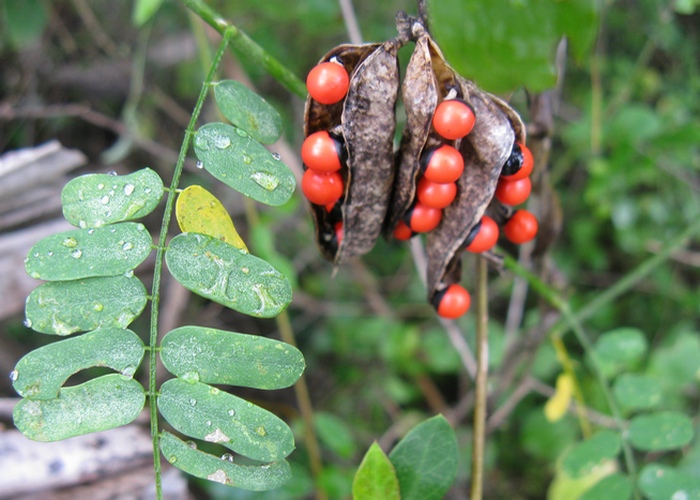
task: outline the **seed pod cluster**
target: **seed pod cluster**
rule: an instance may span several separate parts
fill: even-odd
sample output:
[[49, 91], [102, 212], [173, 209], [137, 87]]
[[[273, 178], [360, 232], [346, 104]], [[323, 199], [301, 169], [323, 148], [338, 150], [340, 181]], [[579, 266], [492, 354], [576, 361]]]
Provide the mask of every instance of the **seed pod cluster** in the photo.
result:
[[[383, 44], [356, 46], [343, 45], [329, 52], [320, 63], [340, 62], [350, 76], [348, 89], [344, 99], [334, 104], [322, 104], [307, 81], [311, 95], [307, 101], [305, 148], [320, 131], [334, 138], [340, 166], [338, 171], [343, 181], [343, 193], [331, 207], [314, 202], [312, 192], [305, 193], [312, 203], [319, 244], [324, 255], [336, 264], [369, 251], [381, 230], [385, 237], [406, 240], [419, 233], [426, 233], [428, 298], [442, 317], [459, 318], [469, 307], [469, 294], [460, 284], [462, 251], [483, 252], [493, 248], [499, 235], [497, 222], [503, 224], [506, 237], [518, 244], [534, 238], [538, 221], [526, 210], [513, 211], [506, 205], [519, 205], [529, 196], [532, 157], [525, 145], [525, 128], [518, 114], [504, 101], [479, 89], [474, 83], [463, 78], [448, 65], [438, 47], [420, 21], [401, 13], [397, 16], [398, 38]], [[406, 114], [406, 123], [398, 150], [393, 155], [394, 109], [400, 84], [395, 51], [410, 40], [416, 43], [401, 86], [401, 96]], [[304, 159], [306, 166], [313, 170], [313, 158]]]

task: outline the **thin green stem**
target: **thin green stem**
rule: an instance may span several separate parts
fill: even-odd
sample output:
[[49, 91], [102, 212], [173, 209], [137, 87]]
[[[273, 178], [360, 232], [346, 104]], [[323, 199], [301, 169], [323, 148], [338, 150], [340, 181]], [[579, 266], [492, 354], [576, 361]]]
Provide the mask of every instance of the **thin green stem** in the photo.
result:
[[488, 298], [487, 283], [488, 277], [486, 260], [482, 257], [477, 257], [477, 321], [476, 326], [477, 346], [477, 370], [475, 384], [475, 405], [474, 409], [471, 490], [470, 500], [481, 500], [483, 496], [483, 478], [487, 404], [488, 356]]
[[160, 458], [158, 419], [156, 400], [158, 343], [158, 330], [160, 291], [165, 249], [168, 231], [175, 202], [177, 189], [198, 118], [210, 87], [231, 36], [230, 32], [226, 31], [203, 85], [192, 115], [189, 122], [174, 171], [166, 202], [160, 230], [156, 255], [156, 262], [154, 266], [149, 343], [149, 386], [148, 390], [150, 410], [150, 424], [153, 443], [154, 467], [156, 482], [156, 496], [158, 500], [162, 499], [161, 469]]
[[237, 51], [244, 54], [255, 64], [261, 67], [290, 91], [300, 97], [305, 98], [307, 93], [305, 84], [293, 72], [263, 49], [244, 32], [225, 19], [202, 0], [181, 0], [187, 7], [209, 25], [222, 34], [226, 31], [230, 33], [230, 45]]

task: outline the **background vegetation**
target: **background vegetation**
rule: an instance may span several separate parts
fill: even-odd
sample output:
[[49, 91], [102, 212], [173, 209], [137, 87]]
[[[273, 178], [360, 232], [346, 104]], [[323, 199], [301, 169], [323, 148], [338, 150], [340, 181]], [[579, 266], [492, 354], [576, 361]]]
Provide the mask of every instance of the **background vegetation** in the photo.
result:
[[[537, 175], [534, 210], [539, 210], [544, 230], [536, 247], [524, 249], [518, 261], [541, 279], [531, 289], [511, 272], [490, 272], [489, 297], [490, 387], [485, 498], [568, 498], [584, 490], [561, 466], [568, 450], [598, 428], [617, 428], [590, 353], [597, 352], [603, 377], [612, 385], [625, 427], [639, 411], [673, 410], [689, 416], [697, 428], [700, 372], [700, 310], [698, 220], [700, 213], [700, 15], [697, 1], [626, 0], [557, 2], [433, 0], [433, 31], [452, 65], [486, 89], [506, 95], [532, 125], [533, 136], [549, 159]], [[346, 498], [359, 461], [374, 439], [387, 449], [414, 424], [440, 412], [456, 427], [464, 462], [451, 495], [462, 499], [469, 477], [472, 382], [459, 355], [429, 305], [407, 246], [382, 242], [361, 262], [334, 271], [313, 246], [311, 221], [301, 195], [280, 209], [253, 207], [202, 176], [191, 161], [187, 175], [224, 199], [250, 249], [287, 272], [295, 288], [290, 319], [304, 356], [323, 462], [317, 488], [332, 498]], [[131, 171], [148, 165], [168, 179], [185, 127], [218, 36], [177, 2], [164, 2], [152, 20], [139, 26], [131, 2], [27, 1], [4, 2], [0, 41], [0, 152], [35, 145], [54, 138], [88, 156], [84, 171]], [[329, 48], [349, 38], [340, 4], [329, 0], [242, 1], [211, 4], [301, 78]], [[299, 174], [298, 152], [302, 138], [303, 102], [242, 54], [224, 61], [222, 76], [248, 82], [283, 114], [287, 128], [284, 140], [272, 147]], [[298, 427], [297, 450], [291, 457], [295, 477], [282, 491], [258, 495], [200, 484], [215, 498], [303, 498], [315, 491], [293, 391], [250, 394]], [[167, 314], [175, 325], [183, 321], [277, 337], [273, 321], [254, 320], [196, 298], [169, 302]], [[649, 463], [670, 467], [691, 499], [700, 497], [700, 447], [695, 440], [671, 451], [632, 451], [637, 470]], [[363, 39], [374, 42], [395, 36], [394, 15], [399, 8], [414, 14], [414, 2], [359, 0], [354, 5]], [[16, 359], [43, 340], [22, 326], [21, 310], [1, 322], [2, 373], [9, 373]], [[587, 412], [571, 412], [552, 423], [542, 411], [562, 371], [575, 375]], [[0, 227], [3, 238], [58, 214], [45, 214]], [[584, 339], [567, 333], [561, 303], [584, 323]], [[620, 377], [645, 380], [631, 392], [643, 402], [624, 395]], [[469, 343], [474, 341], [474, 315], [457, 322]], [[466, 287], [475, 282], [473, 261], [465, 257]], [[203, 112], [203, 122], [218, 119], [212, 105]], [[6, 380], [0, 384], [3, 398], [15, 396]], [[648, 498], [670, 498], [673, 491], [654, 494], [641, 488]], [[612, 454], [612, 469], [627, 467]], [[517, 249], [505, 246], [500, 251], [517, 257]], [[587, 481], [598, 473], [592, 469], [580, 476]], [[601, 338], [628, 342], [595, 343]]]

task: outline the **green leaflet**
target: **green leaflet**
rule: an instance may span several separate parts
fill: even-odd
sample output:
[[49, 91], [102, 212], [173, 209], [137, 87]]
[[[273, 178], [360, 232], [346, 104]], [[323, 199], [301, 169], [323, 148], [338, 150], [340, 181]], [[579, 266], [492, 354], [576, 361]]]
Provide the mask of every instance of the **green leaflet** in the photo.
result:
[[696, 474], [692, 474], [667, 466], [654, 463], [650, 463], [640, 471], [637, 482], [640, 489], [648, 500], [667, 500], [677, 498], [681, 498], [691, 500], [696, 500], [700, 498], [700, 478]]
[[241, 465], [228, 460], [230, 456], [225, 455], [219, 458], [195, 449], [189, 445], [168, 432], [164, 432], [161, 436], [160, 442], [163, 455], [174, 466], [196, 477], [221, 483], [226, 485], [253, 491], [262, 491], [274, 489], [286, 483], [291, 477], [291, 471], [289, 465], [284, 459], [269, 464], [253, 465]]
[[152, 240], [150, 234], [142, 224], [129, 222], [93, 229], [81, 229], [55, 234], [42, 239], [32, 247], [25, 262], [26, 271], [33, 278], [58, 281], [71, 280], [99, 276], [116, 276], [134, 269], [146, 259], [152, 248]]
[[663, 451], [677, 449], [690, 443], [694, 435], [693, 422], [688, 416], [680, 412], [665, 411], [648, 414], [639, 415], [631, 419], [628, 432], [630, 443], [640, 451]]
[[441, 414], [423, 422], [411, 430], [396, 446], [389, 455], [391, 462], [394, 466], [399, 480], [402, 500], [441, 500], [452, 484], [456, 476], [459, 458], [457, 442], [454, 432], [447, 421]]
[[89, 174], [78, 177], [70, 181], [64, 188], [61, 195], [64, 217], [74, 226], [82, 228], [95, 228], [118, 222], [140, 218], [152, 212], [158, 204], [163, 194], [164, 189], [162, 181], [155, 171], [146, 168], [127, 175], [119, 176], [104, 174]]
[[364, 457], [359, 467], [354, 479], [352, 488], [353, 500], [371, 500], [375, 499], [392, 500], [399, 500], [401, 496], [399, 488], [399, 483], [393, 466], [389, 459], [375, 440]]
[[601, 335], [595, 343], [595, 353], [601, 366], [606, 376], [611, 377], [622, 370], [633, 368], [646, 353], [648, 348], [648, 344], [643, 332], [639, 329], [626, 327], [622, 327], [607, 332]]
[[129, 330], [112, 328], [93, 331], [77, 337], [55, 342], [30, 352], [19, 360], [11, 376], [14, 388], [21, 396], [33, 399], [51, 399], [57, 396], [61, 387], [70, 376], [81, 370], [96, 366], [109, 367], [126, 376], [133, 376], [144, 355], [144, 344], [136, 334]]
[[623, 373], [616, 378], [613, 387], [613, 392], [616, 399], [623, 408], [630, 410], [644, 410], [659, 406], [663, 398], [663, 386], [658, 379], [648, 375], [632, 373]]
[[593, 468], [605, 461], [615, 458], [619, 454], [621, 447], [621, 439], [618, 433], [610, 430], [601, 430], [589, 438], [575, 445], [565, 456], [562, 463], [562, 470], [572, 478], [579, 478], [590, 474]]
[[204, 297], [248, 315], [267, 318], [276, 316], [288, 306], [292, 297], [291, 287], [286, 277], [265, 261], [212, 237], [196, 233], [183, 233], [172, 239], [166, 253], [166, 262], [173, 277], [188, 289]]
[[270, 390], [289, 387], [297, 381], [305, 367], [304, 359], [300, 351], [294, 347], [279, 341], [258, 336], [193, 326], [184, 326], [169, 332], [163, 339], [161, 345], [161, 358], [165, 367], [176, 376], [207, 383], [232, 385]]
[[176, 378], [166, 381], [161, 387], [157, 403], [162, 416], [177, 430], [188, 436], [210, 442], [218, 443], [251, 459], [266, 462], [272, 462], [285, 458], [294, 448], [294, 439], [290, 428], [283, 421], [273, 414], [242, 399], [208, 385]]
[[632, 484], [628, 476], [620, 473], [613, 473], [603, 478], [591, 488], [585, 491], [585, 493], [579, 497], [579, 500], [627, 500], [631, 497], [632, 491]]
[[25, 310], [27, 320], [26, 325], [39, 332], [64, 336], [80, 331], [87, 331], [111, 327], [126, 328], [143, 310], [147, 301], [147, 293], [144, 286], [139, 279], [133, 276], [115, 276], [88, 278], [73, 281], [49, 282], [34, 289], [27, 299]]
[[293, 194], [296, 184], [294, 177], [288, 167], [258, 142], [241, 129], [222, 123], [210, 123], [203, 126], [197, 131], [194, 144], [195, 153], [204, 166], [214, 177], [234, 189], [262, 203], [277, 206], [287, 202]]
[[248, 133], [252, 138], [264, 144], [271, 144], [278, 140], [282, 133], [282, 119], [278, 112], [264, 99], [241, 83], [234, 80], [225, 80], [214, 84], [214, 93], [218, 108], [232, 124]]
[[14, 408], [13, 417], [16, 427], [28, 438], [38, 441], [56, 441], [90, 433], [109, 429], [128, 424], [136, 418], [143, 408], [145, 401], [144, 389], [137, 381], [119, 374], [109, 374], [89, 381], [77, 386], [60, 389], [59, 397], [48, 400], [38, 400], [22, 399]]

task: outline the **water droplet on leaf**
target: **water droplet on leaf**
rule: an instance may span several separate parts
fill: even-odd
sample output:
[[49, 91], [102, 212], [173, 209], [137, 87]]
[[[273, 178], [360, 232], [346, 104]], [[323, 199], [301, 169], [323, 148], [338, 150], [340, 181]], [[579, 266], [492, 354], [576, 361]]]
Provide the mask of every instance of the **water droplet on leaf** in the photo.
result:
[[23, 320], [23, 325], [28, 328], [31, 328], [32, 326], [32, 322], [29, 318], [25, 318], [24, 322]]
[[237, 134], [238, 136], [246, 138], [250, 136], [243, 130], [239, 128], [238, 128], [235, 129]]
[[113, 170], [109, 170], [107, 174], [111, 176], [117, 176], [117, 172]]
[[269, 173], [260, 171], [255, 173], [251, 175], [251, 179], [266, 190], [271, 191], [275, 190], [279, 184], [279, 179], [275, 176]]
[[[75, 238], [71, 237], [67, 237], [69, 238], [64, 239], [62, 243], [65, 247], [72, 248], [78, 246], [78, 242]], [[34, 255], [37, 256], [39, 255]]]
[[263, 437], [267, 435], [267, 432], [264, 426], [260, 425], [255, 430], [255, 431], [259, 436]]
[[134, 191], [135, 187], [133, 184], [126, 184], [124, 187], [124, 193], [126, 196], [130, 196]]
[[231, 141], [229, 137], [222, 135], [218, 136], [214, 139], [214, 144], [217, 148], [221, 149], [225, 149], [229, 147], [231, 145]]
[[99, 312], [103, 311], [104, 309], [104, 305], [100, 303], [95, 303], [93, 307], [94, 311]]
[[82, 257], [82, 252], [79, 248], [71, 253], [71, 256], [76, 259], [78, 259]]
[[196, 406], [197, 402], [196, 399], [190, 399], [189, 403], [190, 403], [191, 406]]
[[252, 157], [251, 157], [248, 155], [243, 155], [242, 158], [243, 163], [247, 165], [253, 164], [252, 163]]
[[229, 462], [233, 462], [234, 460], [234, 458], [232, 454], [226, 453], [221, 456], [221, 459], [226, 461]]
[[277, 161], [280, 161], [281, 159], [281, 155], [279, 153], [275, 152], [273, 152], [272, 155], [273, 159]]
[[123, 250], [126, 251], [133, 249], [134, 246], [133, 243], [129, 242], [125, 242], [122, 247]]
[[235, 410], [233, 409], [229, 409], [228, 411], [228, 415], [232, 417], [235, 415]]
[[197, 448], [197, 446], [195, 442], [191, 441], [186, 441], [186, 445], [190, 448], [196, 450]]
[[97, 189], [100, 190], [104, 189], [105, 187], [106, 186], [102, 183], [100, 183], [97, 185]]
[[100, 202], [104, 205], [108, 204], [110, 199], [108, 195], [107, 197], [106, 195], [101, 198]]
[[14, 382], [15, 381], [18, 379], [19, 374], [17, 370], [13, 370], [10, 374], [10, 380]]
[[203, 169], [204, 167], [204, 163], [200, 160], [196, 162], [195, 166], [199, 169]]

